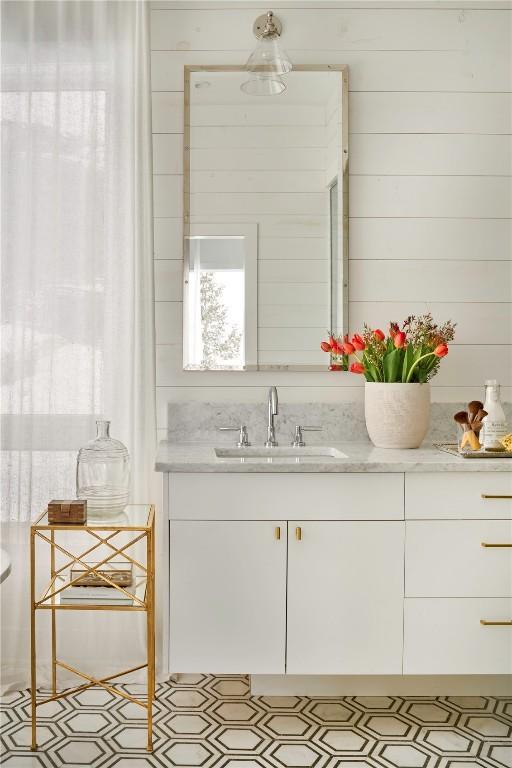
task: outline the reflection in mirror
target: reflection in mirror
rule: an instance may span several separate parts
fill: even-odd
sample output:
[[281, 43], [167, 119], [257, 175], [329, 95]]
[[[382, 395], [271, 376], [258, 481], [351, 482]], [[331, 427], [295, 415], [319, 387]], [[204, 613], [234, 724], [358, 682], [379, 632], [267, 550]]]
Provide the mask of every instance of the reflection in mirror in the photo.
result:
[[[247, 95], [239, 89], [248, 72], [236, 67], [190, 67], [185, 75], [185, 141], [184, 222], [185, 228], [184, 365], [186, 369], [221, 370], [260, 369], [325, 370], [325, 356], [319, 345], [328, 329], [341, 334], [346, 330], [347, 304], [347, 187], [345, 177], [347, 166], [347, 71], [298, 66], [286, 76], [286, 92], [276, 96]], [[248, 301], [254, 304], [248, 313]]]
[[187, 250], [185, 262], [184, 301], [184, 368], [188, 370], [245, 370], [255, 366], [256, 354], [256, 234], [254, 226], [226, 227], [219, 228], [214, 225], [194, 225], [192, 234], [187, 237]]

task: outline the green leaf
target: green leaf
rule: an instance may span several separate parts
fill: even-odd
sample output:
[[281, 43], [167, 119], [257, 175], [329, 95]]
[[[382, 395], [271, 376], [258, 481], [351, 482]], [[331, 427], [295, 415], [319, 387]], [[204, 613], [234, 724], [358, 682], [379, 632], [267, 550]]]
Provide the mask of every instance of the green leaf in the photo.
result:
[[403, 350], [399, 349], [395, 349], [385, 355], [383, 361], [384, 377], [384, 381], [390, 383], [394, 383], [400, 380]]
[[412, 365], [414, 361], [414, 349], [412, 345], [408, 344], [405, 350], [403, 363], [402, 370], [402, 382], [405, 383], [407, 379], [408, 374]]
[[379, 380], [379, 373], [377, 368], [373, 365], [366, 362], [365, 367], [365, 373], [367, 381], [378, 382]]

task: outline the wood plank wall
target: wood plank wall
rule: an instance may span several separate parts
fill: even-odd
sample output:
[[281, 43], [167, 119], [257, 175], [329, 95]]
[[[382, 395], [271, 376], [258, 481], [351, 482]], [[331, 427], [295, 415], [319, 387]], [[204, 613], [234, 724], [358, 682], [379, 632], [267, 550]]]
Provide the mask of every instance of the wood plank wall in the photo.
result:
[[[458, 321], [457, 340], [433, 384], [433, 398], [438, 401], [458, 401], [480, 395], [484, 379], [495, 376], [503, 384], [505, 399], [512, 400], [512, 221], [511, 216], [512, 140], [511, 45], [512, 11], [483, 3], [480, 8], [461, 2], [460, 7], [341, 8], [274, 7], [284, 24], [283, 43], [295, 63], [347, 63], [350, 71], [350, 327], [356, 331], [364, 320], [379, 326], [413, 313], [431, 310], [437, 318]], [[362, 382], [352, 374], [308, 373], [206, 373], [181, 371], [181, 229], [183, 64], [243, 63], [254, 43], [250, 28], [259, 9], [238, 7], [223, 10], [196, 3], [181, 7], [165, 2], [152, 3], [152, 74], [153, 108], [158, 427], [166, 428], [166, 402], [184, 400], [263, 402], [268, 384], [277, 384], [284, 402], [359, 400], [362, 395]]]

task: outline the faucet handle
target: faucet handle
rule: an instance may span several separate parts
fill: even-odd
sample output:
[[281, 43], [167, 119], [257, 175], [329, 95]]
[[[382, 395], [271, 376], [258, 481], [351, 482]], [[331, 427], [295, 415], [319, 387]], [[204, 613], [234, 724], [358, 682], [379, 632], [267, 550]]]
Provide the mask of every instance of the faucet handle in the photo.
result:
[[239, 440], [236, 447], [248, 447], [251, 445], [248, 438], [248, 433], [246, 425], [241, 425], [238, 427], [234, 426], [226, 427], [218, 427], [219, 431], [232, 431], [239, 432]]
[[292, 447], [303, 447], [306, 445], [303, 439], [303, 431], [322, 431], [323, 428], [319, 426], [308, 426], [296, 425], [294, 439], [291, 443]]

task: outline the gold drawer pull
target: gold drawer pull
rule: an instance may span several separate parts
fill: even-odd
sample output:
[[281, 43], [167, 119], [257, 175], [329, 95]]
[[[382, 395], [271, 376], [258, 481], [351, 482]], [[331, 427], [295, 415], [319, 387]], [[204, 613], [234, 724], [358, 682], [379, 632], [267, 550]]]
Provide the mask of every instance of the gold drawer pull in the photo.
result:
[[512, 495], [504, 495], [486, 494], [482, 493], [481, 496], [482, 499], [512, 499]]
[[281, 530], [280, 526], [277, 526], [275, 529], [275, 538], [276, 540], [280, 540], [281, 538]]
[[295, 537], [297, 541], [301, 541], [302, 539], [302, 531], [301, 527], [296, 527], [295, 532]]
[[512, 548], [512, 543], [495, 543], [481, 542], [481, 546], [485, 548]]
[[512, 620], [493, 621], [481, 619], [480, 624], [484, 626], [512, 626]]

